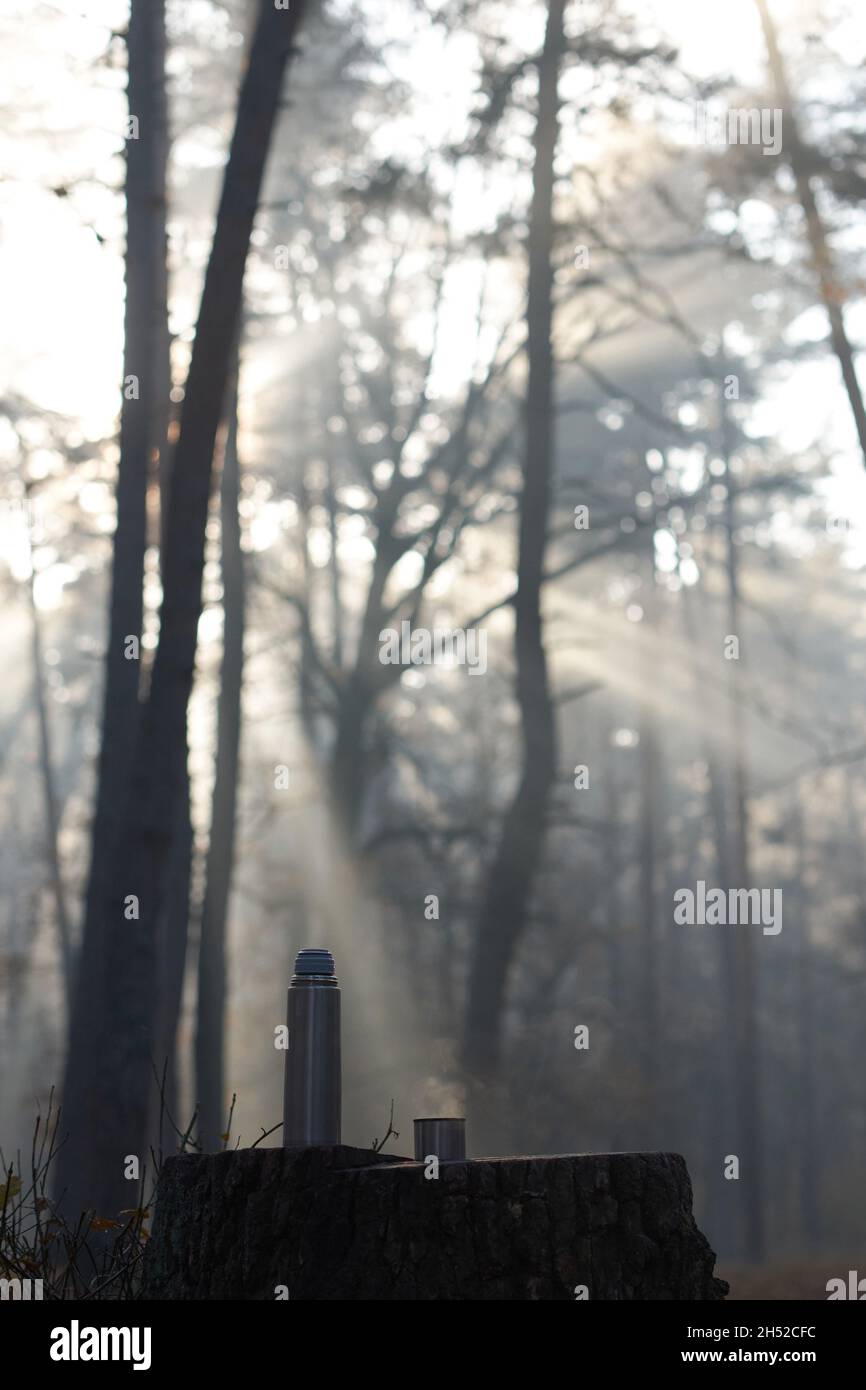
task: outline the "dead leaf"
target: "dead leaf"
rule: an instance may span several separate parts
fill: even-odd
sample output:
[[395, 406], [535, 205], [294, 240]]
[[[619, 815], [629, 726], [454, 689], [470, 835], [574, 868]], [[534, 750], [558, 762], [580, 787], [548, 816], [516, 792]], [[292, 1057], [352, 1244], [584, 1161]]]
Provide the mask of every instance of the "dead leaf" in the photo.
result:
[[0, 1184], [0, 1207], [3, 1207], [10, 1200], [18, 1195], [21, 1189], [21, 1179], [13, 1174], [4, 1184]]
[[92, 1231], [103, 1231], [120, 1228], [121, 1224], [119, 1221], [109, 1218], [102, 1218], [96, 1217], [91, 1220], [89, 1229]]

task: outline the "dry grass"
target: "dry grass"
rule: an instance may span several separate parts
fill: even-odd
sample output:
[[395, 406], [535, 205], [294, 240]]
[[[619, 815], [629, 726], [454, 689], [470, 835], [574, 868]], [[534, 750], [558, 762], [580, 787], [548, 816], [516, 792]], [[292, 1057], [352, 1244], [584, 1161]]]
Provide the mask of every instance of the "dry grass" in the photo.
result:
[[[0, 1278], [41, 1280], [45, 1300], [123, 1300], [136, 1298], [156, 1187], [164, 1156], [161, 1137], [159, 1153], [151, 1150], [150, 1173], [145, 1167], [133, 1199], [137, 1205], [118, 1213], [102, 1215], [88, 1210], [71, 1220], [52, 1196], [53, 1167], [61, 1141], [60, 1113], [51, 1090], [46, 1115], [36, 1117], [30, 1156], [7, 1161], [0, 1149]], [[161, 1079], [155, 1075], [159, 1088], [159, 1132], [162, 1137], [164, 1121], [174, 1133], [176, 1153], [200, 1148], [192, 1136], [197, 1114], [182, 1132], [165, 1108], [165, 1072]], [[229, 1142], [235, 1102], [234, 1095], [222, 1146]]]
[[47, 1115], [37, 1117], [29, 1160], [7, 1161], [0, 1152], [0, 1278], [42, 1280], [45, 1299], [130, 1299], [136, 1295], [151, 1206], [144, 1196], [144, 1182], [140, 1183], [137, 1205], [115, 1217], [102, 1217], [86, 1211], [71, 1223], [51, 1197], [51, 1171], [57, 1152], [60, 1115], [51, 1093]]

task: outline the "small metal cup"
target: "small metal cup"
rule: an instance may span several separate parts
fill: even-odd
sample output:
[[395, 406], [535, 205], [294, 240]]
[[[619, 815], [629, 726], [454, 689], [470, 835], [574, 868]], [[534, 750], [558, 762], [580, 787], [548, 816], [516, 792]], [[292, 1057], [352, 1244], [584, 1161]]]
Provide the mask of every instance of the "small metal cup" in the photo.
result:
[[465, 1118], [418, 1118], [414, 1120], [414, 1133], [415, 1161], [424, 1162], [428, 1157], [435, 1156], [440, 1162], [466, 1160]]

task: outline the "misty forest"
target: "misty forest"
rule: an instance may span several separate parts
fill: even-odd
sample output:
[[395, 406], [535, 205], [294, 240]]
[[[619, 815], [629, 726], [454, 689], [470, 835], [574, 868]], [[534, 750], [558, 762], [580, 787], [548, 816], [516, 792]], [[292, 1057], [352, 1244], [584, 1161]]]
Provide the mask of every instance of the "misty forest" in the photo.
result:
[[0, 894], [0, 1273], [33, 1270], [31, 1208], [55, 1278], [57, 1239], [147, 1240], [153, 1182], [167, 1155], [282, 1145], [285, 993], [302, 948], [331, 950], [343, 995], [342, 1143], [411, 1157], [413, 1117], [464, 1116], [473, 1157], [664, 1151], [685, 1156], [699, 1224], [737, 1298], [820, 1296], [866, 1241], [866, 614], [866, 265], [866, 22], [857, 0], [727, 0], [7, 0], [2, 16], [0, 491], [2, 890]]

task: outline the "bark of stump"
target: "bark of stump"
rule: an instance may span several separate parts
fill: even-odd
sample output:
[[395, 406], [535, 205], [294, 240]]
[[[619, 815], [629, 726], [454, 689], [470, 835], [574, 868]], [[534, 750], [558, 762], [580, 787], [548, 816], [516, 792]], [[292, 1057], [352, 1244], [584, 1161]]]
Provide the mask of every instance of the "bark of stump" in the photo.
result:
[[293, 1300], [574, 1300], [576, 1286], [584, 1284], [593, 1300], [720, 1300], [728, 1286], [713, 1276], [715, 1256], [693, 1219], [691, 1183], [683, 1157], [667, 1153], [632, 1153], [473, 1160], [440, 1164], [439, 1179], [424, 1178], [425, 1165], [342, 1146], [304, 1150], [256, 1149], [168, 1158], [159, 1181], [154, 1229], [145, 1257], [143, 1296], [147, 1299], [274, 1300], [281, 1285]]

